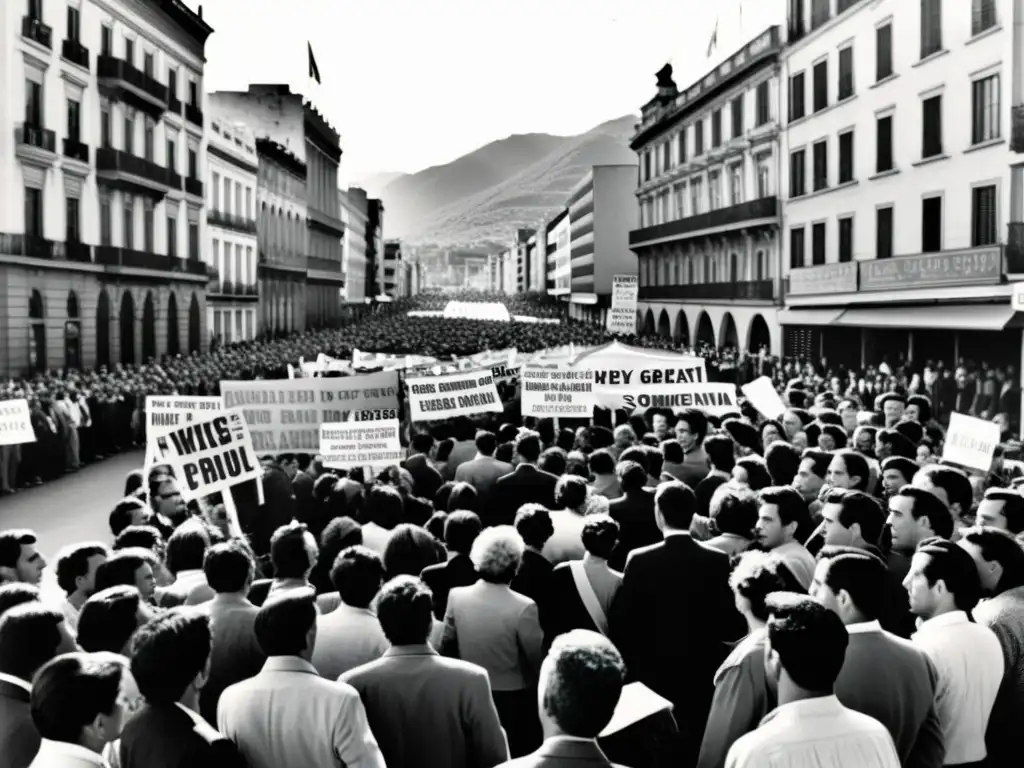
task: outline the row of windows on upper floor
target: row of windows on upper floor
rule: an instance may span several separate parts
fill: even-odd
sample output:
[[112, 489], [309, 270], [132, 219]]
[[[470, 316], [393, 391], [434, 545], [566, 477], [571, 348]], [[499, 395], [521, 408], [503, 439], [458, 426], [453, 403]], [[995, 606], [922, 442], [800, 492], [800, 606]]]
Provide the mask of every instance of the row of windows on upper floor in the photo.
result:
[[260, 187], [266, 189], [272, 193], [280, 195], [305, 203], [307, 186], [305, 179], [296, 175], [289, 170], [279, 166], [272, 161], [261, 160], [258, 167], [258, 180]]
[[269, 206], [265, 201], [261, 203], [260, 216], [257, 222], [258, 239], [261, 247], [293, 257], [305, 255], [307, 247], [307, 228], [304, 220], [297, 215], [293, 216], [291, 211], [286, 212], [280, 208]]
[[[255, 212], [252, 186], [243, 184], [237, 180], [233, 182], [228, 176], [223, 177], [223, 185], [221, 175], [214, 171], [211, 175], [211, 185], [206, 197], [208, 207], [214, 211], [221, 211], [226, 214], [240, 217], [251, 221], [255, 220]], [[234, 190], [234, 197], [232, 197], [232, 186]]]
[[755, 253], [741, 255], [733, 251], [718, 254], [702, 253], [693, 255], [648, 253], [640, 257], [638, 264], [638, 278], [640, 287], [668, 285], [698, 285], [707, 283], [760, 281], [772, 279], [771, 260], [766, 250], [758, 249]]
[[[155, 44], [145, 40], [140, 43], [136, 35], [126, 27], [122, 29], [120, 53], [115, 53], [115, 22], [101, 19], [100, 28], [100, 56], [116, 56], [137, 69], [137, 48], [142, 50], [142, 73], [155, 80], [160, 80], [156, 75], [158, 54], [165, 60], [167, 73], [166, 84], [169, 96], [178, 101], [180, 68], [169, 62], [171, 57], [159, 49]], [[80, 45], [82, 40], [82, 8], [76, 5], [68, 4], [65, 17], [65, 39]], [[201, 108], [201, 88], [198, 75], [188, 72], [187, 103], [196, 108]], [[44, 0], [27, 0], [26, 18], [33, 24], [44, 24]], [[15, 0], [3, 0], [10, 3]]]
[[218, 272], [221, 282], [235, 282], [250, 285], [255, 285], [257, 277], [256, 261], [254, 249], [250, 246], [224, 241], [214, 238], [212, 242], [212, 251], [209, 262]]

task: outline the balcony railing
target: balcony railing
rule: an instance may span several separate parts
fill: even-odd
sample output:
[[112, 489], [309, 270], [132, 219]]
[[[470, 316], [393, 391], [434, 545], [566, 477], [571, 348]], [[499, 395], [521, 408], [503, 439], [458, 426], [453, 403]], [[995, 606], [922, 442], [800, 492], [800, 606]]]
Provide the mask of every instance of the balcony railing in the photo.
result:
[[30, 146], [52, 153], [56, 153], [56, 139], [54, 131], [26, 123], [16, 127], [15, 132], [16, 144]]
[[691, 216], [678, 220], [634, 230], [629, 233], [630, 246], [654, 240], [679, 239], [707, 230], [741, 226], [754, 221], [778, 218], [778, 198], [773, 196], [759, 199]]
[[22, 22], [22, 36], [35, 42], [49, 49], [52, 49], [52, 28], [44, 23], [40, 19], [29, 16], [24, 16]]
[[1011, 150], [1016, 153], [1024, 153], [1024, 104], [1020, 104], [1012, 107], [1011, 120]]
[[1024, 274], [1024, 222], [1009, 222], [1008, 227], [1007, 244], [1005, 249], [1006, 273], [1017, 275]]
[[89, 163], [90, 149], [88, 145], [74, 139], [68, 138], [63, 139], [63, 152], [64, 156], [87, 164]]
[[96, 166], [98, 171], [102, 173], [121, 173], [133, 175], [164, 187], [181, 189], [181, 178], [174, 171], [128, 152], [111, 148], [99, 148], [96, 154]]
[[185, 103], [184, 113], [185, 119], [193, 124], [201, 127], [204, 123], [204, 116], [202, 110], [197, 106], [190, 103]]
[[60, 260], [87, 263], [92, 262], [92, 246], [82, 243], [53, 241], [37, 236], [22, 234], [0, 233], [0, 255], [24, 256], [33, 258], [49, 260]]
[[258, 289], [257, 285], [243, 282], [229, 281], [222, 281], [211, 284], [208, 290], [208, 295], [247, 297], [253, 297], [258, 296]]
[[88, 70], [90, 65], [90, 54], [89, 49], [82, 45], [78, 40], [70, 39], [66, 39], [62, 41], [61, 53], [62, 57], [70, 62]]
[[257, 225], [255, 221], [247, 218], [215, 209], [207, 209], [207, 223], [217, 226], [242, 232], [253, 234], [257, 233]]
[[124, 60], [108, 55], [100, 55], [98, 59], [97, 75], [99, 79], [120, 86], [128, 86], [123, 93], [137, 96], [137, 105], [144, 109], [151, 110], [158, 106], [161, 111], [167, 108], [168, 100], [168, 88], [154, 78]]
[[312, 270], [316, 270], [328, 272], [341, 272], [342, 268], [341, 262], [337, 260], [313, 256], [307, 256], [307, 269]]
[[774, 280], [758, 280], [720, 283], [690, 284], [640, 287], [639, 298], [648, 300], [669, 299], [694, 300], [751, 300], [772, 301], [775, 296]]
[[205, 263], [197, 260], [188, 260], [166, 255], [113, 246], [96, 246], [95, 251], [95, 262], [100, 265], [183, 273], [203, 276], [207, 275]]
[[175, 96], [172, 94], [168, 96], [168, 111], [180, 116], [182, 113], [182, 102]]
[[184, 186], [186, 193], [201, 198], [203, 197], [203, 182], [190, 176], [184, 178]]

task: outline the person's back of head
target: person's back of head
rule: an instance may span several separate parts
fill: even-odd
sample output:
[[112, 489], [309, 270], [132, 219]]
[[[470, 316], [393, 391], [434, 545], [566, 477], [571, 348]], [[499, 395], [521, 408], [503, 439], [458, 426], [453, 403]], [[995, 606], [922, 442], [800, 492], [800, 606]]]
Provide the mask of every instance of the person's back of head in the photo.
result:
[[434, 438], [428, 433], [417, 433], [412, 436], [411, 442], [411, 446], [416, 453], [424, 454], [428, 454], [431, 450], [434, 444]]
[[651, 473], [648, 464], [648, 452], [644, 446], [631, 446], [622, 451], [619, 457], [619, 462], [633, 462], [639, 464], [644, 470], [646, 475]]
[[528, 503], [521, 506], [517, 511], [514, 523], [515, 528], [527, 546], [539, 551], [552, 536], [554, 531], [549, 510], [542, 505], [534, 503]]
[[312, 653], [315, 640], [317, 612], [315, 592], [311, 589], [289, 591], [270, 596], [258, 612], [254, 626], [255, 636], [264, 654], [268, 656], [300, 656], [308, 659]]
[[696, 496], [689, 486], [679, 481], [661, 483], [655, 493], [655, 503], [657, 516], [665, 527], [674, 530], [687, 531], [697, 510], [697, 503]]
[[96, 592], [83, 605], [79, 618], [77, 640], [80, 647], [87, 652], [108, 651], [121, 654], [140, 623], [140, 619], [145, 619], [148, 615], [138, 590], [134, 586], [118, 585]]
[[209, 619], [206, 614], [189, 608], [173, 608], [160, 614], [139, 628], [131, 640], [131, 669], [140, 693], [153, 705], [169, 705], [181, 700], [191, 686], [197, 691], [205, 681], [212, 640]]
[[791, 483], [797, 474], [801, 460], [800, 453], [792, 445], [781, 440], [776, 440], [767, 447], [764, 459], [773, 485], [786, 485]]
[[247, 546], [235, 540], [214, 545], [205, 552], [202, 568], [210, 588], [218, 594], [243, 594], [247, 593], [255, 574], [255, 563], [253, 555]]
[[62, 551], [58, 556], [55, 570], [58, 585], [66, 595], [70, 595], [79, 588], [79, 579], [87, 579], [90, 569], [90, 560], [101, 557], [106, 558], [108, 554], [108, 550], [106, 546], [98, 542], [84, 542], [70, 547]]
[[116, 537], [112, 546], [113, 552], [133, 548], [142, 548], [157, 552], [163, 552], [165, 548], [165, 543], [162, 535], [158, 529], [151, 525], [130, 525], [122, 530]]
[[556, 476], [560, 476], [565, 473], [568, 462], [566, 453], [563, 449], [556, 447], [551, 447], [542, 452], [538, 461], [538, 468]]
[[537, 463], [542, 449], [541, 437], [536, 432], [525, 430], [518, 434], [514, 442], [515, 453], [524, 461], [528, 463]]
[[5, 584], [0, 584], [0, 619], [10, 609], [21, 604], [41, 601], [41, 594], [38, 587], [21, 582], [12, 582]]
[[759, 508], [756, 495], [751, 491], [733, 488], [723, 485], [713, 494], [709, 512], [715, 528], [720, 534], [729, 534], [751, 539], [757, 521]]
[[[393, 487], [382, 485], [376, 485], [370, 489], [366, 497], [365, 518], [382, 528], [391, 530], [404, 520], [404, 502], [400, 492]], [[446, 500], [450, 497], [451, 489], [455, 485], [450, 485]], [[435, 506], [440, 507], [435, 496]]]
[[735, 464], [735, 445], [730, 437], [720, 434], [710, 436], [704, 440], [703, 446], [709, 461], [715, 470], [730, 474]]
[[70, 652], [58, 656], [44, 664], [35, 677], [31, 694], [31, 717], [36, 730], [42, 738], [50, 741], [77, 745], [98, 753], [119, 735], [124, 717], [122, 706], [122, 679], [127, 673], [127, 661], [112, 655], [97, 655], [79, 652]]
[[75, 645], [66, 625], [64, 617], [60, 610], [48, 606], [41, 602], [26, 602], [8, 609], [0, 619], [0, 672], [30, 682], [39, 668], [58, 654], [75, 650]]
[[555, 487], [555, 502], [557, 507], [576, 511], [581, 510], [587, 499], [587, 484], [584, 479], [574, 475], [565, 475], [560, 477]]
[[457, 482], [454, 485], [448, 498], [447, 511], [452, 512], [459, 510], [466, 510], [472, 512], [477, 511], [477, 505], [479, 500], [476, 488], [467, 482]]
[[782, 592], [769, 595], [765, 602], [769, 613], [767, 632], [770, 647], [769, 666], [780, 681], [780, 704], [784, 702], [783, 673], [795, 688], [817, 695], [831, 695], [844, 663], [849, 639], [846, 628], [835, 613], [808, 596]]
[[976, 526], [962, 530], [959, 545], [974, 556], [977, 563], [986, 573], [981, 574], [983, 581], [994, 582], [982, 584], [987, 591], [998, 594], [1024, 585], [1024, 550], [1015, 536], [1004, 530], [988, 526]]
[[408, 523], [402, 523], [391, 532], [382, 554], [385, 570], [389, 578], [401, 575], [419, 576], [425, 567], [439, 563], [438, 546], [433, 537], [422, 528]]
[[136, 493], [144, 484], [144, 470], [140, 469], [133, 469], [128, 472], [125, 478], [124, 490], [122, 496], [129, 497]]
[[306, 577], [316, 561], [318, 550], [315, 540], [305, 525], [294, 520], [289, 524], [278, 528], [271, 537], [270, 548], [270, 557], [275, 577], [279, 579], [302, 579]]
[[209, 537], [201, 527], [189, 525], [182, 525], [172, 533], [167, 542], [166, 565], [171, 572], [176, 575], [183, 571], [193, 571], [202, 569], [206, 551], [210, 544]]
[[595, 632], [584, 630], [573, 630], [555, 638], [541, 667], [540, 680], [541, 716], [546, 735], [560, 735], [584, 739], [596, 739], [611, 720], [619, 700], [625, 680], [625, 666], [621, 656], [610, 640]]
[[389, 580], [380, 590], [376, 606], [377, 619], [385, 636], [392, 646], [426, 645], [433, 626], [433, 596], [431, 591], [420, 579], [410, 575], [400, 575]]
[[645, 487], [648, 480], [648, 475], [646, 469], [638, 463], [633, 461], [620, 462], [616, 466], [616, 472], [621, 488], [624, 493], [635, 493], [641, 490]]
[[[836, 611], [846, 623], [877, 620], [883, 618], [887, 603], [888, 575], [887, 567], [880, 558], [869, 552], [848, 547], [825, 546], [818, 555], [818, 567], [816, 577], [821, 575], [819, 593], [815, 596], [829, 608]], [[853, 605], [840, 605], [845, 599]], [[860, 616], [853, 615], [855, 610]]]
[[366, 547], [359, 545], [349, 547], [339, 553], [332, 566], [330, 573], [331, 583], [338, 592], [340, 600], [349, 607], [367, 609], [371, 604], [385, 578], [385, 569], [381, 557], [374, 551]]
[[97, 592], [119, 585], [130, 586], [136, 586], [136, 575], [140, 568], [147, 565], [148, 561], [142, 554], [142, 550], [138, 548], [131, 548], [116, 551], [103, 563], [98, 566], [95, 577], [95, 588]]
[[470, 552], [473, 542], [482, 530], [482, 523], [478, 515], [471, 511], [462, 510], [452, 512], [445, 521], [443, 538], [449, 552], [453, 552], [466, 555]]
[[581, 537], [585, 550], [596, 557], [606, 560], [611, 557], [619, 541], [620, 526], [609, 514], [588, 514], [584, 519], [584, 524]]
[[475, 439], [475, 445], [478, 452], [483, 456], [492, 457], [497, 447], [498, 441], [496, 436], [491, 432], [482, 430], [477, 432]]
[[112, 534], [115, 538], [120, 535], [123, 530], [132, 525], [140, 510], [144, 511], [148, 513], [145, 503], [139, 499], [129, 496], [119, 501], [109, 515], [108, 523]]
[[[855, 524], [859, 526], [861, 538], [867, 543], [878, 547], [885, 523], [886, 517], [879, 502], [873, 497], [861, 491], [851, 490], [830, 492], [826, 499], [826, 503], [838, 503], [840, 507], [839, 523], [845, 528], [849, 529]], [[831, 502], [834, 493], [840, 494], [838, 502]]]
[[945, 497], [951, 510], [959, 510], [958, 514], [968, 514], [973, 504], [974, 491], [967, 474], [959, 468], [940, 464], [933, 464], [923, 467], [916, 475], [912, 482], [916, 486], [923, 487], [920, 482], [924, 480], [933, 486], [937, 494], [941, 494], [940, 498]]

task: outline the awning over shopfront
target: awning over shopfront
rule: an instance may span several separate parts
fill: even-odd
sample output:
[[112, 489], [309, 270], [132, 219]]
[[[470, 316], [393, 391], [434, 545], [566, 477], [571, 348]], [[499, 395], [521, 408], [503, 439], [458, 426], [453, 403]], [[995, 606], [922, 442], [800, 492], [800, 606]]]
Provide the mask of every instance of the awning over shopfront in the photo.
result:
[[839, 316], [843, 314], [844, 310], [840, 308], [832, 309], [782, 309], [777, 314], [778, 322], [782, 325], [797, 325], [822, 326], [833, 325]]
[[842, 312], [832, 325], [852, 327], [961, 330], [968, 331], [998, 331], [1010, 327], [1017, 328], [1024, 327], [1021, 316], [1008, 304], [978, 304], [974, 305], [940, 305], [873, 308], [851, 308]]
[[591, 305], [596, 305], [599, 300], [597, 294], [591, 293], [572, 293], [570, 300], [572, 304]]

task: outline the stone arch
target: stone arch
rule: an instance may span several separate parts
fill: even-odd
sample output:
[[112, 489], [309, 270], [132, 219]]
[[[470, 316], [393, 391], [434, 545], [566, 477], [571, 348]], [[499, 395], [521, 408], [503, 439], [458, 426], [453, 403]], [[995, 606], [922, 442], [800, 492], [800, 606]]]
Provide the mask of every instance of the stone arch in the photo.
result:
[[715, 335], [712, 322], [707, 312], [702, 310], [697, 320], [696, 345], [708, 344], [715, 347]]
[[671, 338], [671, 322], [667, 311], [663, 309], [660, 314], [659, 317], [657, 329], [657, 335], [662, 338], [668, 339]]
[[655, 327], [653, 311], [648, 309], [645, 317], [643, 329], [643, 335], [653, 335], [655, 332]]
[[135, 306], [134, 299], [130, 290], [125, 290], [122, 295], [119, 315], [120, 331], [120, 363], [127, 365], [135, 364]]
[[111, 304], [109, 296], [104, 287], [99, 293], [96, 312], [96, 366], [110, 366], [111, 362], [110, 347], [110, 326]]
[[719, 347], [723, 347], [730, 346], [739, 348], [738, 334], [736, 324], [731, 312], [726, 311], [722, 318], [718, 339]]
[[762, 346], [769, 350], [771, 349], [771, 340], [770, 331], [767, 324], [762, 315], [758, 313], [752, 317], [749, 326], [747, 347], [749, 352], [753, 353], [757, 353]]
[[200, 310], [198, 298], [194, 291], [191, 297], [188, 319], [188, 348], [190, 354], [201, 352], [201, 325]]
[[683, 345], [689, 345], [690, 332], [688, 319], [683, 309], [679, 309], [677, 313], [673, 337], [676, 342]]
[[147, 364], [156, 359], [157, 354], [156, 335], [156, 315], [153, 291], [147, 291], [144, 301], [142, 319], [142, 363]]
[[178, 311], [175, 291], [171, 291], [168, 298], [167, 315], [167, 355], [175, 356], [180, 353], [180, 345]]

